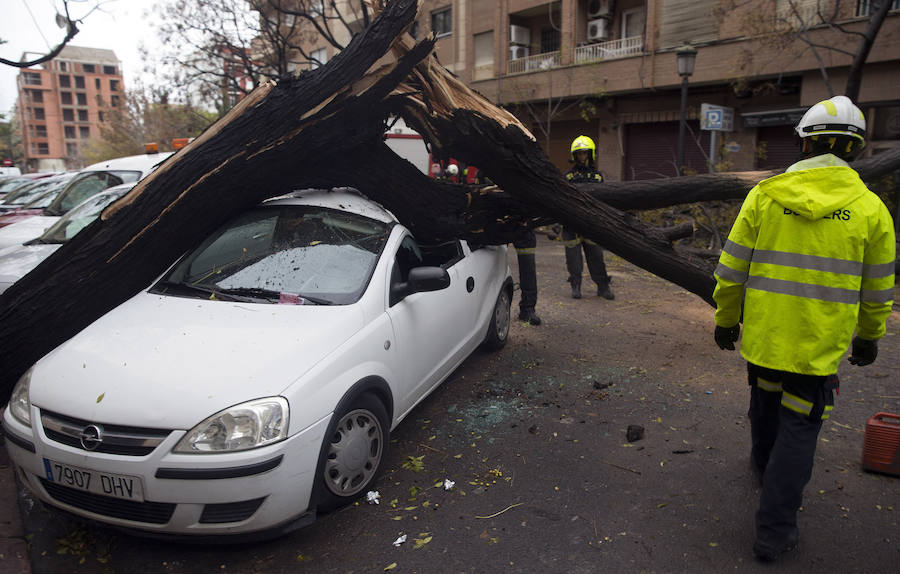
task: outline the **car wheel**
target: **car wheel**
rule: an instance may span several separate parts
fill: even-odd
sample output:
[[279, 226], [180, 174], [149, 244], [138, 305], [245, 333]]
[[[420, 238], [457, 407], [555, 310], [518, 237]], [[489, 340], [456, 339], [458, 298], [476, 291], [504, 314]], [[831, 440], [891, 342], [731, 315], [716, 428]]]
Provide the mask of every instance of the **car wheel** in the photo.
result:
[[499, 294], [492, 315], [488, 331], [483, 344], [484, 347], [491, 350], [498, 350], [504, 347], [508, 339], [510, 324], [510, 315], [511, 299], [508, 288], [504, 287]]
[[317, 510], [329, 511], [353, 500], [366, 491], [377, 475], [387, 454], [389, 434], [389, 423], [384, 405], [373, 394], [365, 393], [354, 399], [346, 409], [335, 415], [334, 422], [326, 438], [319, 467], [320, 491]]

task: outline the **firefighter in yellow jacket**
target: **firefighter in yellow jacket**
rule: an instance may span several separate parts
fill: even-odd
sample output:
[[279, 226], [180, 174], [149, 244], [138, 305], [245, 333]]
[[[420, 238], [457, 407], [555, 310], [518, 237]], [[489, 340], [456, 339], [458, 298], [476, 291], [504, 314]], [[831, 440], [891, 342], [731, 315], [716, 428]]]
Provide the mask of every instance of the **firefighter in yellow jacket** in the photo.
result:
[[715, 272], [715, 339], [720, 348], [733, 350], [743, 321], [742, 356], [747, 360], [750, 387], [751, 459], [763, 486], [756, 516], [756, 538], [753, 550], [758, 559], [769, 562], [796, 545], [798, 539], [797, 512], [802, 502], [802, 492], [811, 475], [818, 432], [833, 408], [838, 366], [847, 349], [851, 347], [850, 363], [861, 367], [873, 362], [891, 310], [894, 284], [895, 240], [891, 216], [882, 201], [868, 189], [847, 162], [856, 158], [865, 146], [865, 117], [848, 97], [838, 96], [811, 106], [795, 128], [801, 139], [804, 159], [790, 166], [783, 174], [762, 181], [750, 191], [733, 226]]

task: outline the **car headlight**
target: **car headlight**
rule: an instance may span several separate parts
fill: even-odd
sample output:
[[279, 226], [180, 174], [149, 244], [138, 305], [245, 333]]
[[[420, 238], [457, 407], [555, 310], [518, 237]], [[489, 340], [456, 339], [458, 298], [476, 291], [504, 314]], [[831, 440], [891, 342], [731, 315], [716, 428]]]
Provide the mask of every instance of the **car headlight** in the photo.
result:
[[189, 431], [174, 448], [174, 453], [216, 453], [240, 451], [256, 448], [282, 440], [286, 437], [288, 428], [288, 403], [283, 397], [271, 397], [251, 401], [230, 407], [208, 418]]
[[22, 375], [16, 384], [10, 397], [8, 405], [10, 412], [16, 420], [30, 427], [31, 425], [29, 392], [32, 369], [29, 369], [26, 373]]

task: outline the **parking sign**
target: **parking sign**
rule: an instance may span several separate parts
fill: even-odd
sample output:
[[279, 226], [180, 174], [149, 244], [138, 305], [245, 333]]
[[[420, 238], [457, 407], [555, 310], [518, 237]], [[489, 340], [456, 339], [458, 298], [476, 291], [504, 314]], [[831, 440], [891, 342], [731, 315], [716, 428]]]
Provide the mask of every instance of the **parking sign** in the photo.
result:
[[733, 108], [703, 103], [701, 106], [701, 129], [712, 131], [733, 131], [733, 120], [734, 112]]

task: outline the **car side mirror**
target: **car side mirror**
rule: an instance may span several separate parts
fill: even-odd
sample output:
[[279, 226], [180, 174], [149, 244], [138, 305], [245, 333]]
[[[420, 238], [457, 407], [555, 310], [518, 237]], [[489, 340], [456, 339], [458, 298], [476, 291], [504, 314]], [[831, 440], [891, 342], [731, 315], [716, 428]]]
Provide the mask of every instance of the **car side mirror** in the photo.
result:
[[450, 286], [451, 280], [447, 271], [440, 267], [426, 266], [422, 266], [411, 269], [406, 282], [396, 282], [391, 285], [390, 302], [391, 305], [414, 293], [436, 291], [444, 289]]

